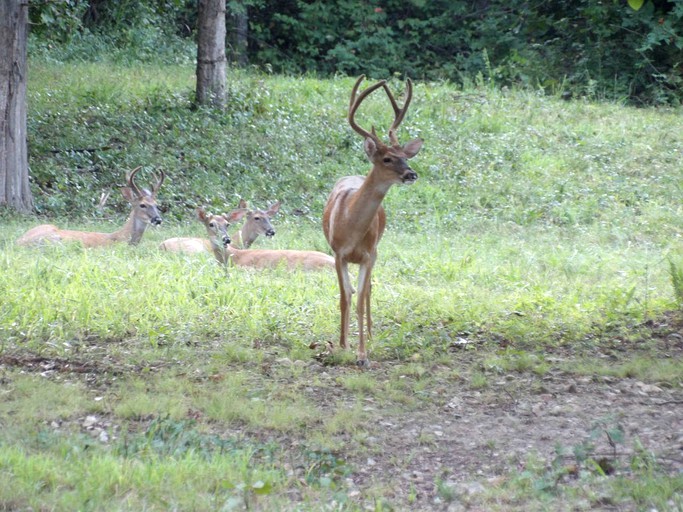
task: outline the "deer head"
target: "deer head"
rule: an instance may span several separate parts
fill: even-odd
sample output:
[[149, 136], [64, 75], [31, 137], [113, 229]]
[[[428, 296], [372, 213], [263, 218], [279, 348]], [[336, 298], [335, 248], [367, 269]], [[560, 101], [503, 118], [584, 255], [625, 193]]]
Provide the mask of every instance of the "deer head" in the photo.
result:
[[157, 181], [151, 190], [139, 188], [135, 182], [135, 177], [142, 167], [137, 167], [126, 177], [127, 185], [121, 189], [122, 194], [126, 200], [130, 203], [133, 208], [133, 214], [136, 220], [155, 225], [161, 225], [162, 219], [159, 213], [156, 201], [156, 195], [165, 178], [165, 173], [160, 171]]
[[[351, 126], [357, 133], [364, 137], [364, 149], [375, 171], [379, 172], [384, 181], [390, 184], [396, 183], [413, 184], [419, 176], [409, 167], [408, 160], [418, 154], [424, 142], [419, 138], [411, 140], [403, 146], [399, 143], [396, 132], [404, 118], [412, 99], [412, 82], [408, 78], [406, 82], [406, 97], [403, 109], [399, 107], [384, 79], [369, 87], [359, 94], [357, 92], [361, 82], [365, 79], [365, 75], [361, 75], [356, 82], [352, 90], [349, 109], [348, 119]], [[363, 100], [380, 87], [384, 88], [394, 111], [394, 120], [388, 132], [390, 145], [386, 145], [378, 138], [373, 125], [369, 131], [358, 125], [355, 120], [355, 114]]]

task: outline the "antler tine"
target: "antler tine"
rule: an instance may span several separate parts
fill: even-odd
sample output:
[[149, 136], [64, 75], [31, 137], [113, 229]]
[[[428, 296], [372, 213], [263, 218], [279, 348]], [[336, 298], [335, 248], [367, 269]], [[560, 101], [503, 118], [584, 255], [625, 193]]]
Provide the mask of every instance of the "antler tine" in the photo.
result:
[[129, 186], [137, 196], [142, 196], [142, 193], [138, 186], [135, 184], [134, 179], [139, 170], [143, 167], [142, 166], [138, 166], [132, 171], [128, 174], [127, 175], [127, 181]]
[[407, 77], [406, 84], [406, 97], [403, 108], [399, 108], [395, 99], [388, 86], [384, 85], [384, 89], [388, 96], [395, 114], [395, 119], [389, 130], [389, 137], [392, 145], [400, 144], [396, 136], [396, 131], [400, 125], [404, 118], [412, 99], [412, 81]]
[[156, 185], [153, 188], [153, 195], [156, 195], [157, 192], [161, 186], [164, 181], [165, 177], [165, 172], [162, 170], [160, 170]]
[[386, 84], [386, 80], [382, 80], [364, 90], [357, 97], [357, 91], [361, 82], [365, 79], [365, 75], [361, 75], [357, 80], [352, 90], [349, 109], [348, 119], [351, 126], [354, 130], [365, 138], [370, 138], [377, 141], [378, 139], [374, 131], [374, 127], [372, 132], [369, 132], [358, 125], [355, 121], [355, 114], [362, 101], [373, 92]]

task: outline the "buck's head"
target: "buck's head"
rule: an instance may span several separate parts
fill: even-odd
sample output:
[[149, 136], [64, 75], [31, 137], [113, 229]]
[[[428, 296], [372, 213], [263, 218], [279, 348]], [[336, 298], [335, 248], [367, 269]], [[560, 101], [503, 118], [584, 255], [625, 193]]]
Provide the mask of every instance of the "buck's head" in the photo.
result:
[[[411, 184], [417, 180], [418, 176], [409, 165], [408, 160], [416, 155], [422, 147], [423, 141], [418, 138], [410, 141], [404, 145], [400, 144], [396, 135], [396, 131], [403, 120], [410, 104], [412, 97], [412, 82], [408, 78], [406, 82], [406, 98], [403, 108], [399, 108], [395, 99], [384, 80], [380, 81], [364, 90], [361, 94], [357, 95], [358, 88], [365, 77], [361, 75], [356, 82], [352, 91], [348, 116], [351, 127], [358, 133], [364, 137], [364, 149], [376, 172], [379, 172], [384, 182]], [[368, 131], [359, 126], [355, 121], [355, 114], [362, 101], [380, 87], [383, 87], [390, 100], [395, 115], [394, 120], [389, 130], [389, 145], [383, 143], [376, 134], [374, 127]]]
[[136, 218], [145, 223], [156, 225], [160, 225], [162, 221], [158, 208], [156, 200], [156, 195], [165, 178], [165, 173], [160, 171], [157, 181], [151, 191], [147, 189], [138, 187], [135, 183], [135, 176], [141, 167], [136, 167], [127, 177], [127, 185], [121, 189], [122, 194], [126, 200], [130, 203], [133, 208], [133, 213]]

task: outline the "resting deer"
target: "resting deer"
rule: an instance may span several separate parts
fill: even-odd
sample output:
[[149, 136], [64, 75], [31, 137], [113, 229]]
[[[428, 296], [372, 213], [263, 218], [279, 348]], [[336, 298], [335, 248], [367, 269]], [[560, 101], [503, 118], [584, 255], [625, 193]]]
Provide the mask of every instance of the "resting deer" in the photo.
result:
[[135, 177], [141, 167], [137, 167], [126, 177], [127, 185], [121, 189], [122, 195], [131, 205], [132, 209], [124, 226], [120, 229], [112, 233], [106, 233], [66, 230], [61, 229], [51, 224], [40, 225], [29, 230], [17, 240], [17, 244], [22, 245], [38, 245], [36, 244], [76, 241], [87, 247], [107, 246], [119, 242], [127, 242], [132, 245], [138, 244], [149, 224], [158, 225], [162, 223], [162, 219], [159, 213], [156, 200], [156, 195], [164, 180], [165, 176], [164, 172], [160, 171], [156, 184], [151, 191], [139, 188], [135, 183]]
[[266, 210], [262, 210], [258, 209], [250, 210], [246, 202], [242, 199], [239, 204], [238, 209], [245, 210], [246, 214], [246, 220], [241, 229], [232, 235], [232, 246], [239, 248], [248, 249], [258, 237], [260, 235], [264, 235], [267, 237], [271, 237], [275, 235], [275, 231], [270, 221], [278, 212], [280, 208], [280, 201], [276, 201]]
[[[326, 239], [333, 251], [340, 290], [340, 309], [341, 315], [340, 346], [346, 349], [349, 326], [350, 311], [353, 289], [349, 279], [348, 263], [359, 264], [357, 307], [357, 316], [359, 333], [358, 364], [366, 367], [369, 363], [366, 351], [364, 327], [364, 315], [367, 319], [367, 335], [371, 337], [372, 326], [370, 305], [371, 291], [371, 275], [377, 256], [377, 247], [385, 228], [386, 217], [381, 202], [393, 184], [412, 184], [419, 178], [407, 162], [418, 153], [424, 141], [415, 139], [401, 146], [396, 136], [396, 132], [406, 114], [412, 98], [412, 84], [409, 78], [406, 83], [406, 97], [404, 107], [400, 109], [384, 80], [378, 82], [357, 95], [358, 89], [365, 76], [361, 75], [357, 80], [352, 90], [348, 116], [349, 125], [364, 138], [364, 149], [373, 167], [367, 176], [347, 176], [337, 181], [327, 200], [323, 214], [323, 228]], [[362, 128], [355, 122], [355, 114], [363, 100], [378, 88], [384, 88], [394, 111], [394, 120], [389, 130], [390, 145], [385, 145], [376, 134], [374, 127], [369, 131]]]
[[[232, 244], [234, 248], [249, 248], [261, 233], [268, 237], [273, 237], [275, 232], [269, 219], [279, 211], [280, 205], [279, 201], [270, 206], [267, 211], [259, 210], [249, 210], [246, 201], [241, 199], [237, 210], [233, 210], [233, 219], [231, 223], [246, 216], [246, 220], [242, 228], [229, 237], [228, 243]], [[191, 253], [212, 252], [211, 244], [207, 239], [192, 237], [174, 237], [161, 242], [159, 248], [165, 251]]]
[[334, 259], [330, 256], [321, 252], [296, 250], [264, 250], [260, 249], [248, 250], [238, 249], [230, 245], [230, 238], [227, 233], [229, 225], [243, 217], [243, 211], [239, 209], [233, 211], [229, 214], [213, 215], [202, 209], [198, 209], [197, 214], [200, 221], [204, 224], [209, 238], [207, 247], [210, 247], [216, 259], [222, 264], [233, 264], [240, 267], [247, 267], [260, 269], [265, 268], [275, 268], [282, 265], [289, 269], [301, 269], [307, 271], [334, 267]]

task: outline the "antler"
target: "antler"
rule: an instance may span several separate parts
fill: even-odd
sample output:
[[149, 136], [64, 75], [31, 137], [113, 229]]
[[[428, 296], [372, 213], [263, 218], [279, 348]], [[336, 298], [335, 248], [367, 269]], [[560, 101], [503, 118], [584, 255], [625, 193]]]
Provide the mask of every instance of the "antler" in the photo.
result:
[[156, 185], [153, 188], [152, 193], [154, 197], [164, 181], [165, 177], [165, 172], [162, 170], [160, 170]]
[[395, 114], [395, 119], [389, 130], [389, 137], [392, 145], [400, 145], [400, 144], [396, 136], [396, 131], [400, 125], [404, 118], [412, 99], [412, 81], [407, 77], [406, 84], [406, 97], [404, 105], [402, 109], [398, 107], [398, 105], [393, 95], [385, 83], [383, 86], [388, 96]]
[[127, 181], [129, 186], [135, 194], [139, 197], [143, 195], [141, 191], [134, 181], [135, 176], [141, 168], [141, 166], [139, 166], [136, 168], [127, 175]]
[[357, 91], [361, 82], [365, 79], [365, 75], [361, 75], [357, 80], [352, 90], [349, 109], [348, 119], [351, 126], [355, 131], [365, 138], [370, 138], [379, 143], [379, 141], [373, 127], [371, 133], [356, 124], [354, 117], [356, 112], [362, 101], [374, 91], [381, 87], [386, 87], [386, 81], [382, 80], [371, 86], [366, 89], [357, 96]]

